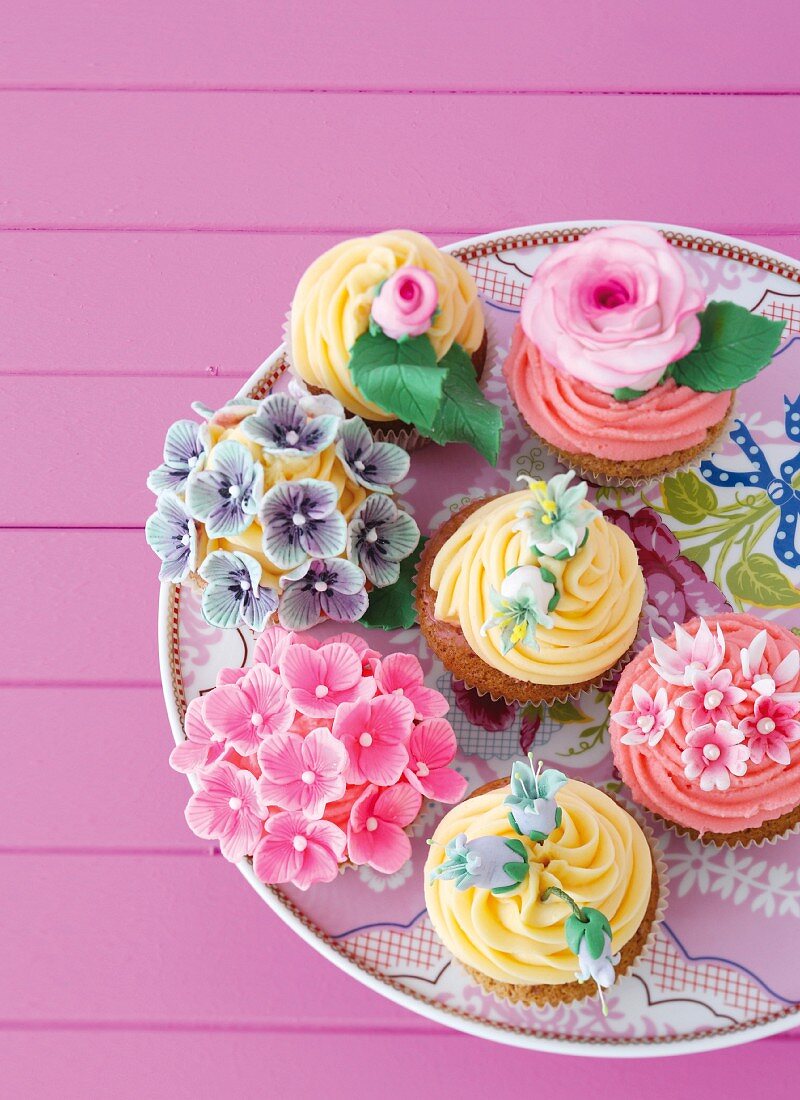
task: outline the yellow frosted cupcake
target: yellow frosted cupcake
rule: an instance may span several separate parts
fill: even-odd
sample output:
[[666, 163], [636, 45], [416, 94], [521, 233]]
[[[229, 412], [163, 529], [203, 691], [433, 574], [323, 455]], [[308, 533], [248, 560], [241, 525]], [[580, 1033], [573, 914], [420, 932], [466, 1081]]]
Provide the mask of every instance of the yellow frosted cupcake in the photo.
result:
[[420, 627], [430, 647], [456, 678], [484, 693], [522, 703], [554, 702], [601, 682], [624, 658], [635, 640], [646, 587], [632, 540], [585, 500], [586, 484], [571, 484], [572, 472], [554, 476], [548, 483], [528, 480], [528, 489], [468, 504], [431, 537], [422, 554], [417, 579], [416, 604]]
[[484, 787], [447, 813], [434, 832], [425, 869], [425, 898], [431, 922], [443, 943], [486, 991], [514, 1002], [537, 1005], [565, 1003], [603, 992], [635, 963], [665, 902], [649, 840], [634, 818], [605, 793], [553, 770], [534, 770], [533, 761], [517, 760], [512, 767], [510, 783], [503, 779]]
[[341, 242], [314, 261], [301, 278], [292, 301], [289, 325], [291, 367], [314, 392], [331, 394], [349, 414], [362, 418], [380, 437], [411, 446], [424, 436], [441, 443], [452, 441], [468, 442], [495, 463], [502, 424], [501, 412], [483, 398], [478, 383], [486, 360], [487, 338], [482, 308], [475, 283], [465, 266], [422, 235], [408, 230], [394, 230]]

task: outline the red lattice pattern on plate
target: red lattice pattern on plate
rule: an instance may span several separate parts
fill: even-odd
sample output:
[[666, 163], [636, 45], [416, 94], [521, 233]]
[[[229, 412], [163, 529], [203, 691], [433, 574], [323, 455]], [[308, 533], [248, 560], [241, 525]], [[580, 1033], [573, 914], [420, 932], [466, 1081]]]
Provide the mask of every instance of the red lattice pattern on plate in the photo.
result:
[[426, 976], [438, 970], [447, 953], [428, 920], [424, 918], [411, 929], [383, 928], [374, 929], [356, 936], [347, 942], [350, 953], [362, 963], [381, 971], [405, 971]]
[[721, 996], [724, 1005], [745, 1013], [749, 1017], [756, 1017], [773, 1013], [777, 1004], [761, 988], [736, 969], [715, 963], [689, 963], [682, 957], [672, 942], [658, 935], [648, 956], [649, 967], [653, 980], [653, 987], [659, 991], [689, 995], [693, 993]]
[[494, 301], [517, 309], [521, 307], [525, 288], [525, 284], [511, 279], [502, 272], [498, 271], [485, 260], [478, 259], [469, 261], [466, 265], [473, 276], [482, 295]]
[[796, 305], [796, 300], [789, 297], [770, 296], [759, 311], [764, 316], [772, 320], [787, 322], [784, 336], [791, 336], [800, 334], [800, 306]]

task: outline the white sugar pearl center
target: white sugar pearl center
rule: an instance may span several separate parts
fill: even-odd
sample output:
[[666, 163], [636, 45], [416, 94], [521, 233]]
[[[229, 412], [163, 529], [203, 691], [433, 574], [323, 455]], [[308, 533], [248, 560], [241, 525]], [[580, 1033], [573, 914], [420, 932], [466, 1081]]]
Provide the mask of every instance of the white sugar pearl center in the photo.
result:
[[764, 717], [758, 722], [756, 727], [758, 732], [764, 735], [769, 735], [775, 730], [775, 721], [768, 717]]
[[323, 684], [316, 685], [314, 692], [315, 696], [320, 699], [326, 697], [329, 693], [329, 689], [327, 685]]
[[241, 490], [239, 486], [235, 485], [230, 485], [228, 491], [229, 496], [234, 499], [236, 499], [241, 495]]
[[236, 796], [229, 798], [228, 803], [231, 810], [236, 811], [240, 810], [243, 804], [242, 799]]
[[367, 532], [366, 537], [366, 543], [374, 544], [378, 539], [378, 533], [376, 529], [372, 528]]
[[717, 689], [712, 689], [705, 694], [704, 699], [704, 708], [707, 710], [714, 710], [720, 705], [723, 699], [723, 693]]
[[185, 547], [189, 545], [190, 541], [189, 533], [185, 533], [180, 540], [181, 545]]
[[314, 585], [314, 589], [318, 592], [322, 593], [327, 591], [328, 587], [327, 583], [323, 581], [317, 581]]
[[308, 842], [305, 836], [298, 834], [293, 837], [292, 843], [295, 850], [299, 852], [304, 851], [307, 847]]
[[370, 747], [373, 743], [373, 738], [370, 733], [365, 731], [366, 732], [362, 732], [359, 738], [359, 745], [365, 748]]
[[641, 715], [637, 721], [639, 728], [645, 733], [649, 733], [656, 721], [652, 715]]
[[366, 831], [373, 832], [377, 829], [378, 825], [377, 819], [374, 817], [369, 817], [365, 823]]
[[302, 513], [298, 512], [292, 516], [292, 521], [294, 525], [300, 527], [304, 526], [307, 522], [305, 517]]
[[244, 579], [240, 581], [240, 587], [243, 592], [249, 591], [251, 586], [249, 581]]
[[719, 759], [721, 750], [718, 745], [709, 743], [703, 747], [703, 755], [705, 759], [712, 762]]
[[301, 775], [301, 779], [303, 783], [309, 785], [315, 782], [316, 778], [316, 774], [310, 770], [305, 770]]
[[360, 459], [356, 459], [353, 465], [357, 471], [363, 472], [365, 468], [365, 463]]
[[257, 712], [251, 713], [250, 723], [255, 727], [261, 726], [263, 724], [264, 720], [263, 716]]
[[430, 770], [426, 763], [422, 761], [416, 761], [416, 771], [417, 775], [421, 778], [428, 777]]
[[296, 444], [299, 439], [299, 434], [293, 430], [289, 430], [286, 435], [286, 442], [292, 445]]

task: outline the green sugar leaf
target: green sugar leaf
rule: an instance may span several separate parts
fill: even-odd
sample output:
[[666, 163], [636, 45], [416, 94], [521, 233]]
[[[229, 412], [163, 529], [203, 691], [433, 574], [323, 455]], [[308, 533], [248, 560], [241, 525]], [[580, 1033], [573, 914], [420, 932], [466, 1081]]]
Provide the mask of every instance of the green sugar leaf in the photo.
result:
[[565, 934], [568, 947], [573, 954], [578, 955], [581, 941], [587, 930], [587, 925], [572, 914], [565, 920]]
[[503, 425], [502, 411], [484, 397], [479, 387], [472, 360], [460, 346], [454, 344], [440, 362], [440, 367], [447, 367], [441, 404], [429, 434], [437, 443], [460, 442], [468, 443], [495, 467], [498, 459]]
[[632, 401], [644, 395], [648, 391], [640, 391], [626, 387], [613, 390], [613, 396], [617, 401], [626, 402]]
[[442, 400], [447, 370], [437, 363], [435, 350], [428, 337], [423, 335], [400, 341], [392, 340], [379, 331], [367, 331], [353, 344], [349, 366], [353, 380], [365, 397], [388, 413], [428, 434]]
[[373, 588], [369, 594], [369, 604], [367, 610], [360, 620], [361, 624], [369, 628], [389, 630], [398, 629], [409, 629], [416, 624], [416, 612], [414, 596], [414, 580], [416, 568], [426, 539], [421, 538], [416, 550], [401, 563], [399, 579], [393, 584], [385, 588]]
[[688, 355], [671, 365], [669, 372], [679, 384], [685, 385], [699, 392], [719, 392], [735, 388], [755, 377], [770, 361], [781, 340], [785, 322], [771, 320], [728, 301], [711, 301], [699, 316], [701, 327], [700, 341]]

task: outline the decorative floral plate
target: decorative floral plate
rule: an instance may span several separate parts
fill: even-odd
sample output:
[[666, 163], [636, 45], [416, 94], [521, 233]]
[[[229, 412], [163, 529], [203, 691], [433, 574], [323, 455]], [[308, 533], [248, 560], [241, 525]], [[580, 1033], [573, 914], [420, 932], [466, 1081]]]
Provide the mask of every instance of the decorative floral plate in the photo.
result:
[[[439, 942], [426, 916], [421, 882], [426, 840], [446, 807], [429, 802], [413, 827], [412, 860], [390, 878], [363, 866], [306, 892], [265, 886], [257, 880], [247, 859], [238, 865], [244, 877], [287, 924], [335, 964], [392, 1000], [444, 1024], [491, 1039], [533, 1048], [591, 1055], [659, 1055], [731, 1045], [800, 1025], [800, 834], [749, 849], [709, 849], [654, 826], [670, 874], [670, 905], [652, 951], [609, 992], [606, 1018], [596, 998], [556, 1008], [536, 1009], [501, 1003], [481, 991]], [[630, 533], [638, 549], [647, 584], [646, 613], [639, 644], [655, 628], [732, 606], [792, 626], [800, 626], [800, 382], [800, 266], [785, 257], [761, 253], [745, 243], [688, 229], [659, 227], [696, 270], [709, 296], [734, 300], [752, 311], [787, 322], [784, 340], [767, 372], [739, 391], [737, 413], [729, 434], [702, 465], [638, 490], [596, 489], [594, 500]], [[449, 246], [476, 278], [498, 347], [486, 394], [504, 408], [505, 433], [497, 470], [466, 446], [426, 447], [414, 455], [407, 481], [396, 487], [424, 533], [434, 529], [468, 500], [511, 487], [520, 473], [549, 477], [556, 466], [523, 426], [505, 391], [500, 368], [530, 275], [555, 246], [587, 231], [589, 222], [496, 233]], [[397, 648], [418, 654], [429, 682], [448, 697], [460, 748], [456, 764], [472, 788], [508, 772], [510, 759], [527, 750], [576, 777], [618, 792], [608, 745], [607, 693], [592, 691], [573, 703], [525, 710], [488, 702], [454, 684], [414, 630], [370, 633], [370, 645], [386, 654]], [[180, 741], [187, 702], [213, 686], [218, 669], [249, 663], [255, 639], [243, 630], [222, 632], [204, 622], [193, 591], [165, 584], [160, 595], [159, 638], [163, 686], [174, 735]], [[283, 349], [279, 347], [239, 393], [259, 396], [285, 385]]]

